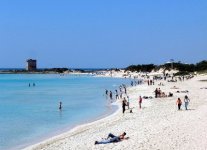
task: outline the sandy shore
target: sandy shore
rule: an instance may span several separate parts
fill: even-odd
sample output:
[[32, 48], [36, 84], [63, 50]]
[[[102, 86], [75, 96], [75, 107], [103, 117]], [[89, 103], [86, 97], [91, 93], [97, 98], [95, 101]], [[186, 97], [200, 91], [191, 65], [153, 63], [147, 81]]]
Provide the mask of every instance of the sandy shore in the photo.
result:
[[[207, 149], [207, 126], [206, 128], [207, 120], [207, 89], [199, 89], [203, 87], [207, 87], [207, 82], [201, 82], [200, 79], [207, 79], [207, 76], [199, 76], [187, 81], [174, 83], [163, 82], [165, 86], [160, 86], [161, 90], [167, 93], [172, 91], [175, 96], [164, 98], [143, 99], [143, 109], [138, 109], [138, 96], [154, 96], [153, 92], [158, 86], [159, 82], [154, 85], [150, 86], [146, 84], [130, 88], [128, 91], [130, 98], [130, 107], [134, 107], [132, 114], [127, 110], [124, 117], [120, 109], [114, 114], [101, 120], [95, 122], [80, 126], [66, 133], [52, 138], [27, 148], [24, 149], [26, 150], [89, 150], [93, 149], [96, 150], [100, 149], [104, 150], [113, 149], [117, 150], [126, 149], [134, 150], [141, 149], [159, 149], [163, 150], [170, 149], [203, 150]], [[113, 133], [117, 135], [123, 132], [124, 130], [130, 138], [121, 142], [102, 145], [94, 145], [94, 141], [99, 140], [102, 138], [107, 137], [108, 133]], [[181, 91], [188, 90], [187, 96], [188, 95], [190, 99], [189, 110], [184, 110], [184, 105], [182, 106], [182, 110], [178, 111], [175, 104], [178, 97], [179, 97], [183, 100], [186, 93], [176, 93], [177, 90]], [[180, 89], [170, 89], [174, 86], [178, 87]], [[120, 101], [117, 105], [121, 105]]]

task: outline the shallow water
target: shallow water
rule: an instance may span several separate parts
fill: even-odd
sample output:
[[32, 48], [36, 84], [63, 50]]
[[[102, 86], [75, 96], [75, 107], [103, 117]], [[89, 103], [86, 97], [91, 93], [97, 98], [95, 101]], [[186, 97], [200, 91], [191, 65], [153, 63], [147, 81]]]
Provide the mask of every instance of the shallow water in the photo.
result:
[[[28, 74], [24, 75], [0, 75], [0, 149], [4, 150], [9, 149], [19, 149], [59, 132], [74, 126], [75, 125], [91, 120], [103, 115], [112, 113], [113, 109], [105, 95], [105, 89], [113, 90], [123, 83], [127, 84], [131, 82], [127, 79], [101, 78], [97, 78], [85, 75], [86, 76], [68, 75], [63, 76], [57, 75], [35, 75]], [[63, 106], [62, 112], [58, 109], [60, 100], [62, 102]], [[36, 86], [32, 86], [34, 82]], [[31, 86], [29, 88], [29, 82]]]

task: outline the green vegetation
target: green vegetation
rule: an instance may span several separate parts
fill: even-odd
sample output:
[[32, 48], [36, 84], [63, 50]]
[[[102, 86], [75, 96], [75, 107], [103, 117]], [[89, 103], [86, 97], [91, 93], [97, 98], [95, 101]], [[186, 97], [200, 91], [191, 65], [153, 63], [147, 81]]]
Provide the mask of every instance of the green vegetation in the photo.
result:
[[171, 64], [170, 63], [162, 65], [159, 65], [157, 66], [153, 64], [134, 65], [129, 66], [124, 70], [129, 71], [147, 72], [151, 72], [154, 68], [154, 70], [157, 70], [161, 68], [165, 68], [166, 70], [170, 70], [172, 67], [173, 64], [173, 69], [176, 69], [180, 72], [177, 74], [183, 74], [181, 75], [189, 74], [189, 72], [193, 72], [198, 71], [196, 72], [201, 72], [206, 70], [207, 72], [207, 60], [204, 60], [200, 62], [195, 64], [184, 64], [179, 62], [175, 62]]
[[36, 71], [41, 72], [50, 72], [63, 73], [66, 71], [71, 71], [67, 68], [51, 68], [49, 69], [40, 69]]
[[175, 72], [174, 76], [183, 76], [191, 74], [189, 73], [191, 72], [184, 71], [180, 71], [176, 73]]
[[147, 65], [143, 64], [141, 65], [133, 65], [129, 66], [124, 70], [128, 71], [132, 71], [135, 72], [133, 71], [141, 72], [139, 71], [144, 72], [150, 72], [157, 67], [156, 65], [152, 64], [145, 64]]

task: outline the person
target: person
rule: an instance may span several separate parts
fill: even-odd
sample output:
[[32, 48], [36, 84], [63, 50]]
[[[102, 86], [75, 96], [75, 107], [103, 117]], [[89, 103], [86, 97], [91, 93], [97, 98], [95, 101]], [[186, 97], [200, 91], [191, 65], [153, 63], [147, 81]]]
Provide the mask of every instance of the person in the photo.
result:
[[173, 95], [173, 93], [169, 92], [169, 93], [168, 97], [172, 97]]
[[159, 97], [158, 96], [158, 88], [156, 88], [155, 92], [154, 90], [155, 94], [155, 98]]
[[120, 84], [119, 89], [121, 93], [122, 91], [122, 86]]
[[129, 105], [130, 103], [129, 102], [130, 100], [128, 95], [127, 98], [128, 100], [127, 105], [129, 110]]
[[161, 97], [161, 89], [159, 87], [157, 95], [159, 97]]
[[178, 106], [178, 110], [180, 110], [182, 103], [181, 99], [179, 98], [178, 98], [176, 103]]
[[164, 91], [163, 93], [162, 91], [161, 96], [162, 97], [167, 97], [167, 96]]
[[60, 100], [59, 105], [59, 110], [62, 110], [62, 102]]
[[110, 91], [110, 99], [113, 99], [112, 91]]
[[125, 94], [127, 94], [127, 91], [126, 86], [124, 86]]
[[185, 95], [184, 100], [185, 105], [185, 109], [188, 110], [188, 108], [187, 108], [190, 101], [190, 100], [187, 95]]
[[139, 107], [141, 110], [142, 99], [141, 95], [139, 98]]
[[152, 80], [150, 80], [150, 85], [152, 85]]
[[116, 99], [118, 99], [118, 90], [115, 90], [116, 94]]
[[123, 94], [124, 93], [120, 92], [120, 99], [122, 99]]
[[106, 88], [105, 93], [107, 96], [108, 94], [108, 90]]
[[127, 104], [126, 103], [126, 99], [124, 97], [124, 100], [122, 102], [122, 109], [123, 115], [125, 112], [125, 108]]
[[116, 136], [111, 133], [109, 133], [107, 139], [104, 139], [100, 141], [95, 141], [95, 145], [98, 144], [106, 144], [116, 142], [120, 142], [122, 140], [127, 139], [129, 138], [125, 138], [126, 134], [126, 132], [123, 132], [121, 135], [117, 136]]

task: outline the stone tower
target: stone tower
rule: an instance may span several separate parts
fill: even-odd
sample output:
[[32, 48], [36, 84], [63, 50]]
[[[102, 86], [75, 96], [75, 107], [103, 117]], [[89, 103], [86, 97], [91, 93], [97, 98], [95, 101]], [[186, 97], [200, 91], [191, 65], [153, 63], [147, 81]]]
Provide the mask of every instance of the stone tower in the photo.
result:
[[27, 71], [35, 71], [37, 68], [37, 61], [32, 59], [29, 59], [25, 62], [27, 63], [26, 68]]

